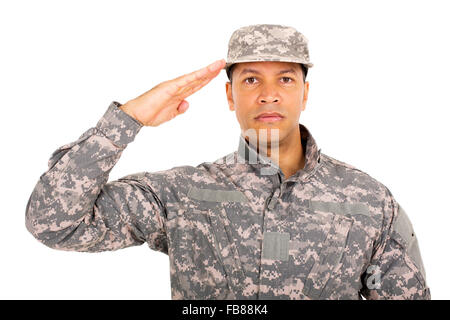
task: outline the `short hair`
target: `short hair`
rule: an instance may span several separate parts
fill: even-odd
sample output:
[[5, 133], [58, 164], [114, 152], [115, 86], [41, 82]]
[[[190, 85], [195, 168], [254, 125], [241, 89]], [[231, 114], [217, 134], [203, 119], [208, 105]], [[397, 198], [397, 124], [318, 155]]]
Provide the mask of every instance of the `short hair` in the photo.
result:
[[[233, 70], [236, 65], [236, 64], [237, 63], [233, 64], [227, 69], [226, 70], [227, 76], [230, 82], [232, 82], [232, 76]], [[304, 82], [306, 81], [306, 77], [308, 72], [308, 69], [304, 64], [298, 63], [302, 69], [303, 81]]]

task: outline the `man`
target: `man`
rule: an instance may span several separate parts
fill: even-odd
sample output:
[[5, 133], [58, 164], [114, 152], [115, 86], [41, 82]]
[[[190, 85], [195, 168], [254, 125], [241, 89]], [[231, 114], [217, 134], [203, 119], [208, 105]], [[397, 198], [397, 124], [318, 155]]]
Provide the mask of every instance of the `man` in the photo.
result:
[[[307, 71], [311, 66], [306, 38], [294, 28], [280, 25], [253, 25], [237, 29], [230, 37], [227, 62], [220, 60], [199, 70], [162, 83], [123, 105], [114, 101], [94, 128], [90, 128], [75, 141], [58, 148], [49, 159], [49, 170], [41, 176], [29, 199], [26, 210], [26, 228], [42, 243], [54, 249], [93, 252], [119, 249], [147, 242], [150, 248], [168, 254], [171, 268], [172, 299], [363, 299], [431, 299], [416, 236], [405, 212], [385, 186], [362, 171], [322, 153], [308, 129], [298, 121], [307, 101], [309, 85], [305, 80]], [[224, 67], [231, 80], [225, 85], [230, 110], [234, 111], [242, 130], [237, 151], [212, 162], [205, 162], [196, 166], [182, 166], [163, 171], [131, 174], [116, 181], [107, 182], [109, 173], [125, 149], [143, 126], [157, 126], [185, 112], [189, 105], [185, 99], [217, 76]]]

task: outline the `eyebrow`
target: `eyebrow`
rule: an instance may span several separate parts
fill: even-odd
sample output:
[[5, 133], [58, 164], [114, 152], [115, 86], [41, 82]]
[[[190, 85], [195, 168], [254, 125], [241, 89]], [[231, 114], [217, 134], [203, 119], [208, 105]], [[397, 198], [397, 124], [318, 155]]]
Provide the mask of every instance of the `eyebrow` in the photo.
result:
[[[245, 68], [241, 71], [240, 76], [242, 76], [244, 74], [249, 73], [262, 74], [257, 70], [249, 68]], [[291, 73], [297, 75], [297, 72], [292, 68], [289, 69], [281, 70], [277, 75], [288, 73]]]

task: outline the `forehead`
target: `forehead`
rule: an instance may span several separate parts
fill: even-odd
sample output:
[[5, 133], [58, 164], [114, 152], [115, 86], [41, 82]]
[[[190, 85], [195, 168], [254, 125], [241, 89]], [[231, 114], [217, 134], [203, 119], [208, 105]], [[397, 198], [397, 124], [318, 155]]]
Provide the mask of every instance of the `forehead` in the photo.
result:
[[233, 73], [239, 75], [244, 69], [248, 70], [249, 69], [257, 71], [261, 73], [275, 73], [284, 70], [292, 69], [296, 72], [300, 72], [301, 66], [297, 63], [288, 62], [270, 61], [261, 61], [259, 62], [246, 62], [236, 63]]

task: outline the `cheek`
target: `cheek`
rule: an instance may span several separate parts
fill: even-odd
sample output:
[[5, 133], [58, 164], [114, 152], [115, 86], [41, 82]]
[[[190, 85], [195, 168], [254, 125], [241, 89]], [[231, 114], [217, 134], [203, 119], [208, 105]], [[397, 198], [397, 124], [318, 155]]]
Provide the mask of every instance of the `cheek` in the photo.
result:
[[248, 125], [249, 119], [248, 121], [249, 113], [245, 110], [238, 106], [235, 110], [236, 116], [237, 119], [241, 126], [247, 127]]
[[237, 119], [242, 123], [243, 121], [247, 121], [247, 119], [251, 114], [251, 107], [248, 107], [252, 105], [250, 96], [248, 95], [243, 94], [240, 92], [236, 92], [238, 93], [234, 95], [234, 105]]
[[291, 97], [288, 102], [289, 108], [289, 113], [293, 116], [297, 116], [301, 113], [302, 103], [302, 96], [301, 94], [297, 94], [297, 95]]
[[234, 100], [237, 105], [244, 106], [249, 105], [251, 101], [254, 101], [254, 93], [253, 95], [248, 92], [242, 91], [237, 89], [233, 94]]

